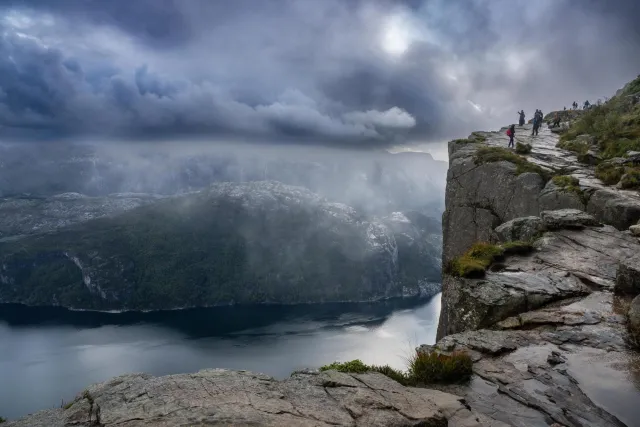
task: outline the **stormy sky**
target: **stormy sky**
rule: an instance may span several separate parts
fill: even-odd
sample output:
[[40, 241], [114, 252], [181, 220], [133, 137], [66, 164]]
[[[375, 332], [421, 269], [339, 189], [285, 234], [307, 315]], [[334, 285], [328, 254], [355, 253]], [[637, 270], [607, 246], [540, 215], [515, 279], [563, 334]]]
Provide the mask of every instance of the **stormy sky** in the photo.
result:
[[471, 130], [496, 128], [515, 121], [520, 107], [530, 114], [536, 107], [548, 111], [579, 101], [607, 96], [640, 73], [640, 1], [634, 0], [233, 0], [1, 0], [0, 5], [0, 137], [30, 139], [77, 137], [152, 139], [187, 134], [212, 139], [240, 138], [261, 141], [293, 141], [358, 146], [437, 141], [467, 135]]

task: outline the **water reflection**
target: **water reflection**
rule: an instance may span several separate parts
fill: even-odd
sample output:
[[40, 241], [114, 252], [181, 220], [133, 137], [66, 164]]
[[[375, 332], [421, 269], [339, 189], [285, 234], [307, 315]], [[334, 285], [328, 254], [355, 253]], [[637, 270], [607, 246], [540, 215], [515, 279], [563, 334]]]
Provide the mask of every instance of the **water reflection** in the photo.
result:
[[120, 314], [77, 312], [55, 309], [39, 309], [14, 306], [0, 306], [0, 378], [0, 415], [12, 418], [37, 410], [58, 405], [62, 399], [68, 400], [90, 383], [105, 380], [113, 376], [129, 372], [146, 372], [156, 375], [195, 371], [212, 367], [253, 370], [284, 378], [294, 370], [318, 366], [332, 361], [359, 358], [368, 363], [389, 364], [398, 368], [404, 368], [406, 358], [418, 343], [434, 343], [440, 306], [440, 294], [427, 301], [393, 301], [371, 304], [339, 304], [308, 306], [229, 307], [154, 313], [124, 313]]

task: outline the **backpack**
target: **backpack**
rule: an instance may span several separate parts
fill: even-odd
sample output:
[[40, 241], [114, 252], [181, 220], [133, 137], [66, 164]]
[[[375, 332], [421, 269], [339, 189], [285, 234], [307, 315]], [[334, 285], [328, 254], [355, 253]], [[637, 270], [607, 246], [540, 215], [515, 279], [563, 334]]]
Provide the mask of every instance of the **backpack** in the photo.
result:
[[512, 136], [512, 131], [510, 127], [506, 132], [506, 135], [510, 137]]

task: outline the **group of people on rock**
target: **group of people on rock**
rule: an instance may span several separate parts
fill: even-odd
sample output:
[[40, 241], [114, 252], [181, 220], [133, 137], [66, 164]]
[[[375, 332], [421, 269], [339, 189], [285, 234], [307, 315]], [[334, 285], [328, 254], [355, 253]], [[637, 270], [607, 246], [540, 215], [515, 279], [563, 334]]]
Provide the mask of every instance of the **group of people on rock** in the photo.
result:
[[[536, 109], [533, 120], [532, 136], [537, 135], [543, 120], [543, 115], [542, 110]], [[514, 147], [515, 128], [515, 124], [511, 124], [507, 130], [506, 133], [509, 138], [509, 143], [508, 147]], [[520, 127], [524, 126], [526, 116], [523, 110], [517, 112], [519, 116], [519, 125]], [[559, 117], [557, 113], [554, 119], [554, 124], [557, 120], [559, 126]]]
[[[583, 109], [588, 109], [593, 105], [587, 100], [586, 100], [583, 105]], [[573, 110], [577, 110], [579, 105], [578, 103], [574, 101], [572, 104], [572, 106]], [[565, 108], [566, 110], [566, 107]]]
[[[536, 109], [532, 123], [533, 125], [531, 136], [537, 136], [543, 121], [543, 115], [542, 110]], [[555, 112], [552, 123], [551, 123], [550, 127], [559, 127], [563, 116], [567, 116], [566, 109], [564, 106], [564, 113], [560, 115], [560, 112]], [[515, 128], [516, 124], [511, 124], [505, 133], [509, 136], [509, 143], [508, 147], [514, 147]], [[524, 126], [526, 116], [523, 110], [516, 112], [519, 116], [519, 121], [518, 123], [520, 127]], [[590, 109], [593, 105], [587, 99], [582, 106], [584, 110]], [[575, 100], [571, 105], [573, 110], [578, 110], [579, 105]], [[599, 100], [597, 105], [601, 105]]]

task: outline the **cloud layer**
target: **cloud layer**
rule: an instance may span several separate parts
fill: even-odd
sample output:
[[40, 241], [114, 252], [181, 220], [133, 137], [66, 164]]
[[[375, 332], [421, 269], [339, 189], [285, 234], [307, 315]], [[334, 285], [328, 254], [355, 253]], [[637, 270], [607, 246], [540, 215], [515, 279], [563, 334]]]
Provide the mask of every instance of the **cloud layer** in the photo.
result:
[[634, 0], [612, 0], [604, 4], [596, 0], [478, 0], [474, 1], [430, 0], [328, 0], [228, 1], [208, 0], [58, 0], [9, 1], [0, 2], [0, 135], [33, 138], [73, 135], [112, 137], [156, 138], [187, 134], [223, 138], [238, 137], [269, 141], [286, 139], [351, 145], [386, 144], [409, 141], [426, 142], [463, 135], [474, 129], [502, 126], [516, 119], [515, 111], [560, 108], [574, 101], [607, 96], [640, 72], [640, 4]]

